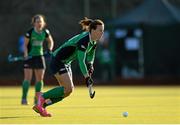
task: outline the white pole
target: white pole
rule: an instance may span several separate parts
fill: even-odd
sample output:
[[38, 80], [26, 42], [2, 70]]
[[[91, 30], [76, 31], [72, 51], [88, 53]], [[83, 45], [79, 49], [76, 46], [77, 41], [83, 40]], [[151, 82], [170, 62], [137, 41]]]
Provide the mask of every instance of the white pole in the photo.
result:
[[111, 0], [111, 6], [112, 18], [116, 18], [117, 14], [117, 0]]
[[84, 16], [86, 17], [90, 17], [90, 0], [84, 0]]

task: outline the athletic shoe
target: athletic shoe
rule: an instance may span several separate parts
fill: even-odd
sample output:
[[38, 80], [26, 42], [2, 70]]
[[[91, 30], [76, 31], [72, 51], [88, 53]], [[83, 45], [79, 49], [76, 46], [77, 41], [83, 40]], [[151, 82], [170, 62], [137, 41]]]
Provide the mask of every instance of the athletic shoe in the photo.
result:
[[45, 101], [46, 100], [42, 97], [42, 93], [41, 92], [37, 92], [36, 95], [37, 100], [37, 104], [33, 107], [33, 110], [41, 115], [41, 116], [46, 117], [51, 117], [51, 114], [47, 112], [45, 108], [43, 108]]
[[33, 105], [33, 110], [38, 113], [43, 117], [51, 117], [52, 115], [46, 111], [47, 110], [37, 105], [35, 105], [34, 107]]
[[28, 105], [29, 104], [26, 99], [22, 99], [21, 104], [24, 105]]
[[37, 92], [36, 95], [37, 100], [37, 104], [39, 107], [43, 107], [44, 103], [45, 103], [45, 99], [42, 97], [42, 93], [41, 92]]

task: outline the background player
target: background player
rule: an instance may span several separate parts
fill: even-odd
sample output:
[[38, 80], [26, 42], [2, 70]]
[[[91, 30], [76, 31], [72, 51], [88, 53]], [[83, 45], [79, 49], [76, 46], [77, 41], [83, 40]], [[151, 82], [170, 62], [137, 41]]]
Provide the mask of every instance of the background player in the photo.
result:
[[[39, 15], [35, 15], [32, 19], [33, 28], [30, 29], [25, 35], [24, 53], [24, 57], [27, 58], [24, 62], [24, 79], [22, 85], [22, 98], [21, 103], [22, 105], [26, 105], [28, 104], [27, 97], [28, 91], [32, 77], [33, 72], [34, 70], [36, 80], [35, 87], [35, 91], [36, 93], [41, 91], [44, 83], [43, 82], [44, 75], [46, 66], [45, 65], [45, 60], [43, 54], [43, 44], [45, 40], [48, 42], [48, 51], [49, 53], [52, 51], [54, 43], [51, 35], [48, 29], [45, 29], [46, 24], [45, 19], [46, 18], [42, 15], [38, 14]], [[29, 58], [27, 57], [33, 57], [31, 58], [27, 59]]]

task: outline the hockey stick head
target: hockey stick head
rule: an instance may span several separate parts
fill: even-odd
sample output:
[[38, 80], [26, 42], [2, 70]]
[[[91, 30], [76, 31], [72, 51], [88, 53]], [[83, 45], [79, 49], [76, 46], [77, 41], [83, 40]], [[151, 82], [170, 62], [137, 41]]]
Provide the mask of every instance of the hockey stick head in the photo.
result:
[[8, 62], [11, 62], [12, 60], [12, 55], [10, 53], [8, 56]]
[[10, 53], [8, 56], [8, 62], [14, 62], [21, 61], [25, 60], [23, 56], [16, 56], [18, 57], [12, 56]]
[[90, 98], [93, 99], [95, 95], [95, 91], [92, 93], [90, 93]]
[[89, 95], [91, 99], [93, 99], [95, 95], [95, 91], [93, 89], [92, 85], [90, 85], [88, 86], [89, 90]]

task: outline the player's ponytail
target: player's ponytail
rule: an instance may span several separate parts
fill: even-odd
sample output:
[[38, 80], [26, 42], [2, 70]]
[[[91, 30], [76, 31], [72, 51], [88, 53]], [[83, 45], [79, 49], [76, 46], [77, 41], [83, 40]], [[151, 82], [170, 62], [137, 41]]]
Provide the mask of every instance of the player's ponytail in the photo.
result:
[[88, 31], [92, 32], [91, 31], [93, 28], [95, 30], [97, 27], [97, 25], [104, 25], [103, 21], [99, 20], [100, 19], [93, 20], [86, 17], [82, 20], [81, 19], [79, 23], [82, 27], [82, 30]]
[[85, 16], [83, 20], [80, 20], [79, 24], [82, 26], [82, 30], [89, 31], [89, 26], [93, 21], [93, 20], [86, 17]]

